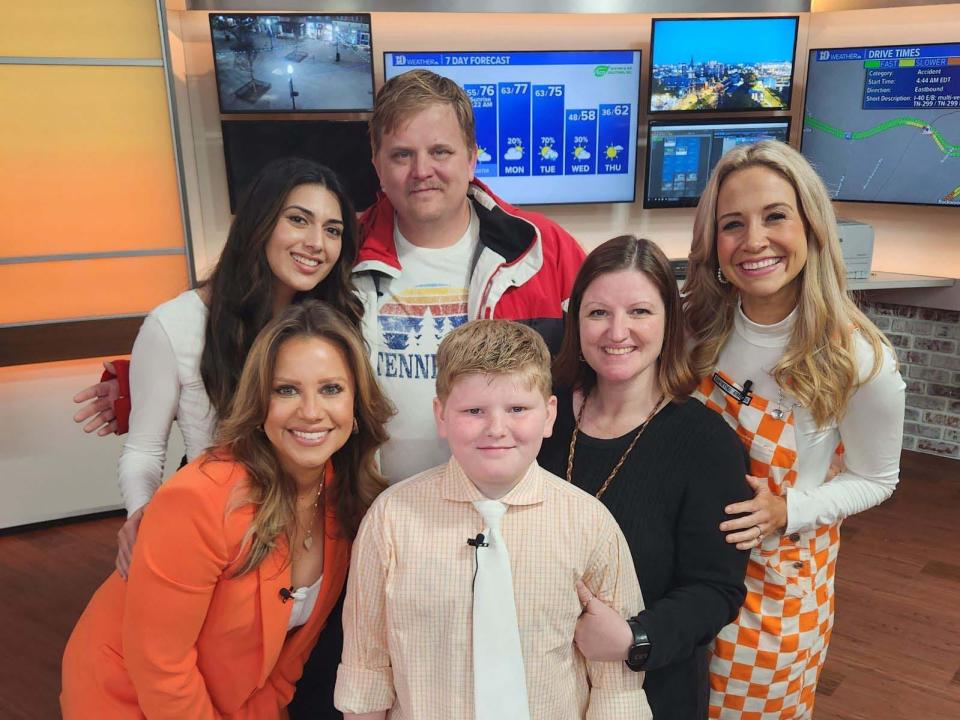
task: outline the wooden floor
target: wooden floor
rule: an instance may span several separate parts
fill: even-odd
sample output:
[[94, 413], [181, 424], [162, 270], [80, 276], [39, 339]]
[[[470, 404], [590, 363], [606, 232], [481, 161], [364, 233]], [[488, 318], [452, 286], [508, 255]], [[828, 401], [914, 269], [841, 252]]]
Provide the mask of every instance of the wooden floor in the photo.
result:
[[[818, 694], [816, 720], [960, 720], [960, 462], [904, 452], [901, 487], [887, 504], [844, 522], [837, 585], [837, 624]], [[111, 570], [115, 552], [115, 537], [122, 519], [114, 517], [0, 536], [0, 720], [45, 720], [59, 717], [58, 704], [60, 657], [69, 632], [93, 591]]]

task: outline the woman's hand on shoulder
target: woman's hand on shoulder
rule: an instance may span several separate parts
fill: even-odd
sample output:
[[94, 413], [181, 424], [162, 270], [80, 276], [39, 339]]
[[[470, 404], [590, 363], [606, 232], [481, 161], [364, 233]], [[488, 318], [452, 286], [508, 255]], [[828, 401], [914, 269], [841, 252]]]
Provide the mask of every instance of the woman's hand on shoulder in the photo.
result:
[[746, 480], [754, 492], [754, 499], [730, 505], [725, 508], [727, 515], [741, 515], [736, 518], [722, 522], [719, 527], [722, 532], [727, 533], [726, 543], [735, 543], [738, 550], [749, 550], [760, 545], [764, 537], [783, 530], [788, 523], [786, 499], [771, 492], [766, 479], [747, 475]]

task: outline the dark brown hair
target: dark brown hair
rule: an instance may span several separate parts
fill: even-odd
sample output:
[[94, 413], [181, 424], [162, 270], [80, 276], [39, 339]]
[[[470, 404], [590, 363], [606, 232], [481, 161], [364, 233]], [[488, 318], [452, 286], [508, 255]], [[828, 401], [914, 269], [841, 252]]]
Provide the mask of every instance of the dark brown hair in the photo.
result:
[[355, 292], [351, 275], [357, 252], [356, 216], [349, 198], [332, 170], [315, 162], [299, 158], [283, 158], [271, 162], [256, 177], [240, 202], [219, 261], [205, 285], [209, 290], [209, 314], [206, 326], [200, 369], [205, 388], [213, 407], [220, 417], [226, 415], [240, 377], [244, 361], [255, 337], [272, 317], [274, 277], [266, 257], [266, 245], [279, 219], [287, 197], [294, 188], [307, 184], [318, 184], [330, 191], [339, 202], [343, 223], [340, 256], [328, 275], [310, 291], [296, 294], [294, 304], [308, 298], [326, 301], [344, 313], [351, 323], [359, 327], [363, 311]]
[[581, 358], [579, 313], [584, 294], [589, 285], [602, 275], [630, 270], [644, 273], [656, 287], [664, 304], [665, 316], [664, 340], [658, 363], [658, 378], [661, 389], [672, 399], [679, 399], [689, 394], [696, 385], [685, 343], [684, 328], [679, 291], [668, 261], [660, 248], [651, 241], [631, 235], [622, 235], [606, 241], [590, 252], [580, 269], [574, 282], [565, 321], [565, 330], [560, 350], [553, 364], [554, 383], [559, 387], [578, 388], [587, 393], [595, 386], [597, 379], [594, 369]]

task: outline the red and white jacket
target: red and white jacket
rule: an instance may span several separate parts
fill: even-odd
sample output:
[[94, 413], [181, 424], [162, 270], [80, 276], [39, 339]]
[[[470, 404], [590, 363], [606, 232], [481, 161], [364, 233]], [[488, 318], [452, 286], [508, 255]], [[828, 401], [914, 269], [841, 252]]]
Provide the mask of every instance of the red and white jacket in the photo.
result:
[[[467, 192], [479, 220], [480, 251], [472, 274], [468, 299], [468, 315], [470, 319], [499, 318], [519, 321], [532, 327], [542, 335], [552, 352], [557, 352], [563, 332], [563, 316], [575, 277], [586, 255], [571, 235], [545, 216], [513, 207], [495, 195], [481, 181], [473, 180]], [[363, 213], [359, 221], [361, 242], [354, 271], [354, 281], [364, 305], [363, 335], [374, 359], [377, 355], [377, 293], [380, 277], [397, 278], [402, 271], [394, 241], [394, 209], [387, 196], [381, 195], [376, 203]]]

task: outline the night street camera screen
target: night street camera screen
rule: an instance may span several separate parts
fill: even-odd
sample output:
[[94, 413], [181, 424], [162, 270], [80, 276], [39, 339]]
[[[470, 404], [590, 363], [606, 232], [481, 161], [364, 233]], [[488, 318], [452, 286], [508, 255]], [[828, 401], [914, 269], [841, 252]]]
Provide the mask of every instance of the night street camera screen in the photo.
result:
[[373, 104], [370, 14], [347, 15], [299, 14], [276, 15], [256, 14], [209, 14], [220, 109], [222, 114], [339, 111], [370, 111]]

